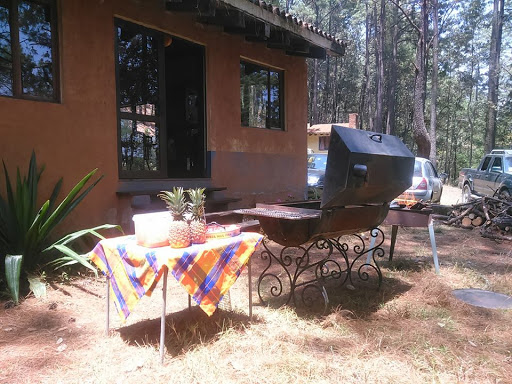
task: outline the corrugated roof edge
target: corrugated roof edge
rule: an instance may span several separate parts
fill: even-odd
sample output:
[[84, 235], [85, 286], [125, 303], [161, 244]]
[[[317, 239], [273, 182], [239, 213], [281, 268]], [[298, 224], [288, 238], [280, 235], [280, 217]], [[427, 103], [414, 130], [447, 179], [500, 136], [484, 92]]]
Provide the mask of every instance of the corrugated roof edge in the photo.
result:
[[339, 50], [344, 50], [348, 43], [318, 28], [311, 23], [306, 22], [282, 10], [278, 7], [268, 4], [264, 1], [260, 0], [220, 0], [220, 1], [238, 8], [241, 9], [244, 7], [237, 7], [237, 2], [240, 3], [244, 2], [251, 3], [268, 12], [280, 17], [288, 22], [298, 26], [304, 29], [304, 30], [308, 30], [321, 37], [339, 46]]
[[259, 6], [264, 9], [272, 13], [280, 16], [288, 21], [290, 21], [297, 25], [301, 26], [331, 41], [333, 41], [340, 45], [344, 45], [346, 44], [343, 40], [335, 38], [334, 36], [318, 28], [311, 23], [306, 22], [290, 14], [285, 12], [285, 10], [280, 10], [280, 8], [272, 5], [273, 4], [268, 4], [264, 1], [260, 0], [244, 0]]

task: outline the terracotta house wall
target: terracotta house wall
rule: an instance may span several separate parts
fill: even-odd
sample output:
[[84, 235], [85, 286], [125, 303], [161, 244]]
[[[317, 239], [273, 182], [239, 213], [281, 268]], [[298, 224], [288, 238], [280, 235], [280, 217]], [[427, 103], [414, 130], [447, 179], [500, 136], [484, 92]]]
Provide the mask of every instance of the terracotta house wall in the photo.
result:
[[308, 135], [307, 138], [307, 147], [308, 149], [312, 149], [314, 153], [324, 152], [328, 152], [326, 151], [320, 151], [319, 148], [319, 136], [315, 135]]
[[[306, 129], [307, 115], [306, 64], [304, 58], [286, 56], [282, 51], [268, 49], [263, 45], [246, 42], [243, 37], [225, 34], [220, 28], [203, 26], [184, 14], [175, 14], [163, 11], [163, 2], [73, 0], [60, 2], [59, 19], [61, 98], [59, 103], [39, 102], [0, 97], [2, 139], [0, 143], [0, 155], [13, 175], [18, 164], [25, 172], [31, 151], [35, 150], [39, 162], [47, 165], [41, 183], [41, 195], [48, 196], [51, 188], [60, 177], [64, 178], [63, 191], [68, 191], [91, 169], [96, 168], [105, 176], [67, 221], [63, 231], [107, 222], [120, 224], [127, 228], [131, 226], [130, 197], [116, 194], [119, 182], [118, 169], [116, 90], [114, 44], [114, 18], [118, 17], [205, 45], [206, 59], [206, 94], [207, 148], [211, 153], [211, 180], [205, 180], [205, 184], [226, 187], [228, 196], [243, 198], [239, 206], [247, 206], [259, 201], [272, 201], [289, 198], [303, 199], [306, 176]], [[283, 70], [285, 78], [285, 132], [241, 127], [239, 66], [241, 57]], [[2, 177], [0, 187], [4, 190]]]
[[[330, 135], [330, 124], [322, 124], [318, 125], [315, 125], [310, 128], [322, 126], [323, 133], [310, 133], [308, 127], [307, 144], [307, 148], [312, 149], [314, 153], [327, 153], [328, 151], [319, 149], [319, 141], [321, 136], [325, 136]], [[357, 129], [358, 123], [358, 113], [350, 113], [348, 117], [348, 123], [334, 123], [345, 127]]]

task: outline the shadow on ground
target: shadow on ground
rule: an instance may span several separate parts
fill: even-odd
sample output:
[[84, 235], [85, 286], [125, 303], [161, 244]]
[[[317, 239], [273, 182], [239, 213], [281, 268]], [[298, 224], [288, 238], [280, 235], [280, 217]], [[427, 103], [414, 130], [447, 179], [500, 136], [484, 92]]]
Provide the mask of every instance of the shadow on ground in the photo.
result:
[[[257, 317], [253, 316], [252, 320], [245, 314], [218, 309], [210, 318], [198, 305], [194, 307], [170, 314], [166, 316], [166, 327], [165, 344], [168, 354], [175, 356], [181, 355], [185, 353], [196, 346], [217, 340], [224, 331], [228, 330], [242, 330], [246, 328], [252, 323], [260, 321]], [[160, 332], [161, 318], [141, 321], [130, 326], [122, 327], [117, 330], [120, 334], [122, 339], [130, 345], [149, 345], [157, 347], [160, 341]]]
[[339, 281], [330, 281], [325, 283], [325, 291], [315, 283], [296, 288], [295, 292], [292, 296], [289, 290], [283, 290], [283, 296], [271, 298], [267, 295], [264, 305], [268, 305], [272, 308], [277, 308], [283, 305], [289, 305], [294, 308], [299, 316], [307, 318], [326, 316], [340, 309], [351, 312], [355, 318], [366, 318], [375, 312], [387, 302], [407, 292], [412, 286], [401, 280], [389, 277], [384, 278], [379, 288], [378, 278], [369, 278], [368, 281], [361, 280], [357, 272], [352, 272], [352, 281], [347, 279], [342, 285]]

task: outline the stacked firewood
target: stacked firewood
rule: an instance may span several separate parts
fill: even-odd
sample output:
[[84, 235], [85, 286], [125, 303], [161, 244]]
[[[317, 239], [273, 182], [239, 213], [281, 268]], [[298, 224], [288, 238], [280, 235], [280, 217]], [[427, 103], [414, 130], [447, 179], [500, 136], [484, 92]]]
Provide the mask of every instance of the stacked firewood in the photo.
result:
[[466, 203], [453, 205], [450, 214], [444, 217], [443, 223], [449, 225], [457, 226], [470, 229], [479, 228], [482, 236], [498, 240], [507, 240], [512, 241], [512, 199], [508, 198], [487, 197], [483, 197]]

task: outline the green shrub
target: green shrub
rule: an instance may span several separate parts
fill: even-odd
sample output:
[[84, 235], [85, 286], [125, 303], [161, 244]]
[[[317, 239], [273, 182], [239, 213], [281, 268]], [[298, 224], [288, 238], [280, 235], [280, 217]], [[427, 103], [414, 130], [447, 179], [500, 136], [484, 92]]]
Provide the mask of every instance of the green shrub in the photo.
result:
[[[19, 167], [17, 168], [16, 183], [13, 187], [8, 171], [3, 161], [6, 189], [6, 194], [5, 198], [0, 195], [0, 261], [0, 277], [8, 273], [11, 277], [16, 276], [16, 271], [12, 270], [6, 271], [5, 268], [14, 268], [16, 263], [4, 263], [5, 258], [9, 255], [22, 255], [20, 270], [23, 277], [32, 273], [45, 263], [44, 259], [50, 251], [56, 250], [65, 254], [57, 260], [56, 267], [78, 262], [95, 271], [94, 267], [82, 256], [71, 250], [67, 244], [86, 234], [90, 234], [102, 238], [96, 230], [108, 228], [120, 228], [116, 226], [106, 225], [86, 230], [76, 232], [50, 245], [50, 237], [54, 230], [73, 210], [97, 184], [103, 176], [86, 186], [89, 181], [97, 171], [97, 169], [92, 170], [75, 185], [61, 203], [57, 205], [57, 200], [62, 184], [62, 178], [55, 184], [50, 198], [37, 210], [38, 184], [44, 167], [38, 170], [34, 151], [31, 156], [27, 175], [22, 177]], [[19, 283], [19, 277], [17, 282], [9, 281], [9, 288], [12, 296], [20, 287], [12, 284]], [[12, 297], [16, 303], [17, 298]]]

